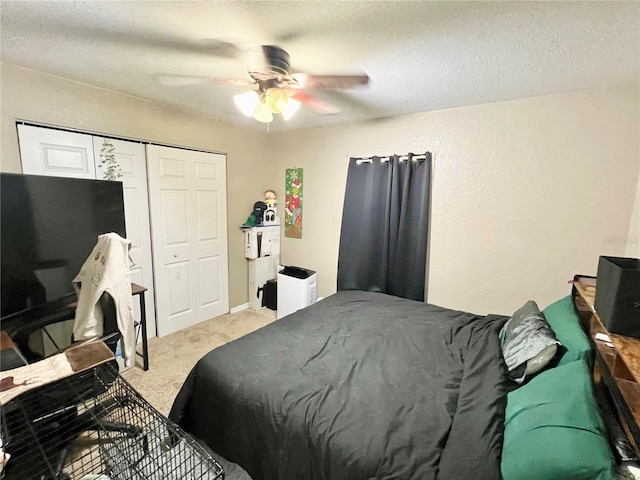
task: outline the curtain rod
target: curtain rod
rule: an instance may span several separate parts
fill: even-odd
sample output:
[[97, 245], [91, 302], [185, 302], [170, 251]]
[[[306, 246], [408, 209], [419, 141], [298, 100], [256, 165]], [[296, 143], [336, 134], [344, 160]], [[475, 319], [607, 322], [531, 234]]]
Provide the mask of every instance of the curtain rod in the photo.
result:
[[[355, 159], [357, 164], [366, 163], [372, 163], [374, 158], [379, 158], [381, 162], [388, 162], [393, 155], [386, 156], [381, 156], [359, 157], [350, 157]], [[397, 155], [400, 161], [408, 160], [409, 155], [413, 155], [412, 159], [415, 161], [424, 160], [426, 159], [426, 154], [419, 154], [415, 155], [411, 154], [406, 154], [404, 155]]]

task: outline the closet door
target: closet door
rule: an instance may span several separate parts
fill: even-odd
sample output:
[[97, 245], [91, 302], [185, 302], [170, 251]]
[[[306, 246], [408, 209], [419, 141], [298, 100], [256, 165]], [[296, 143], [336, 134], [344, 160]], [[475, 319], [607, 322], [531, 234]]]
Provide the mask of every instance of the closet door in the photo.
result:
[[226, 177], [226, 157], [221, 155], [153, 145], [147, 145], [154, 264], [156, 273], [156, 287], [158, 334], [162, 336], [229, 312], [228, 285]]
[[[115, 160], [121, 168], [125, 209], [125, 217], [127, 238], [132, 241], [131, 256], [135, 263], [131, 268], [131, 281], [147, 288], [145, 295], [145, 304], [148, 333], [148, 337], [156, 336], [154, 286], [150, 233], [149, 202], [147, 184], [146, 159], [146, 150], [143, 144], [136, 142], [110, 139], [115, 148]], [[100, 152], [104, 141], [103, 137], [93, 136], [93, 148], [96, 161], [97, 179], [105, 178], [104, 170], [100, 165]], [[140, 306], [138, 301], [134, 298], [134, 306], [136, 319], [140, 319]]]
[[23, 174], [31, 174], [92, 179], [96, 178], [93, 144], [91, 135], [26, 125], [18, 125], [19, 143]]
[[[122, 170], [122, 178], [125, 207], [125, 217], [127, 236], [132, 242], [132, 257], [136, 263], [131, 270], [131, 280], [149, 289], [145, 295], [145, 305], [149, 338], [156, 335], [154, 288], [149, 218], [149, 203], [147, 187], [146, 154], [144, 145], [136, 142], [111, 140], [115, 148], [115, 157]], [[104, 138], [92, 135], [27, 125], [18, 125], [19, 141], [23, 173], [77, 178], [104, 179], [104, 169], [97, 167], [101, 164], [100, 153]], [[139, 302], [134, 301], [136, 320], [140, 320]]]

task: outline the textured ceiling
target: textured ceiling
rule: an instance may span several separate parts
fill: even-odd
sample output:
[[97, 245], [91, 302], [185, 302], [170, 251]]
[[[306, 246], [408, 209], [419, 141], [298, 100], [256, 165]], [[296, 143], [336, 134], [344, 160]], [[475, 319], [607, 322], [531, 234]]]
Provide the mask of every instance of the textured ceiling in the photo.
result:
[[218, 56], [206, 40], [215, 39], [239, 44], [278, 44], [291, 54], [292, 69], [314, 74], [366, 72], [372, 80], [368, 89], [309, 92], [338, 106], [342, 113], [322, 118], [303, 108], [288, 122], [276, 117], [270, 128], [281, 129], [362, 120], [575, 90], [640, 83], [640, 3], [636, 1], [570, 2], [557, 1], [529, 2], [310, 1], [268, 2], [249, 1], [201, 2], [178, 1], [43, 1], [1, 1], [1, 61], [169, 104], [243, 126], [266, 129], [264, 125], [238, 114], [231, 97], [247, 87], [219, 84], [168, 86], [159, 84], [157, 75], [174, 74], [249, 79], [242, 61]]

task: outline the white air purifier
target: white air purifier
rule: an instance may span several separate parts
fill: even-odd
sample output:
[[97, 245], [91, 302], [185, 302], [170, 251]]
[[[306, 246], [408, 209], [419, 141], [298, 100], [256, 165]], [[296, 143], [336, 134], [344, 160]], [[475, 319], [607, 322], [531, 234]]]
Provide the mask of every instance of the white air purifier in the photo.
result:
[[315, 271], [293, 266], [286, 266], [277, 274], [277, 319], [281, 318], [316, 302], [317, 296], [317, 274]]

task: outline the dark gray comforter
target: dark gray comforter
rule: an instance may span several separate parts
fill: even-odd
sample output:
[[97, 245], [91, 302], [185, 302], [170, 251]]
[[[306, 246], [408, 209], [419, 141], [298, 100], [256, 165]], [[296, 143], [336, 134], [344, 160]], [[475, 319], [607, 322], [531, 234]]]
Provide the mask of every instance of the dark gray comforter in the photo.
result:
[[506, 318], [501, 316], [479, 316], [378, 293], [345, 290], [209, 353], [194, 367], [176, 399], [169, 418], [208, 444], [211, 449], [243, 467], [255, 480], [348, 479], [499, 479], [506, 389], [498, 333]]

